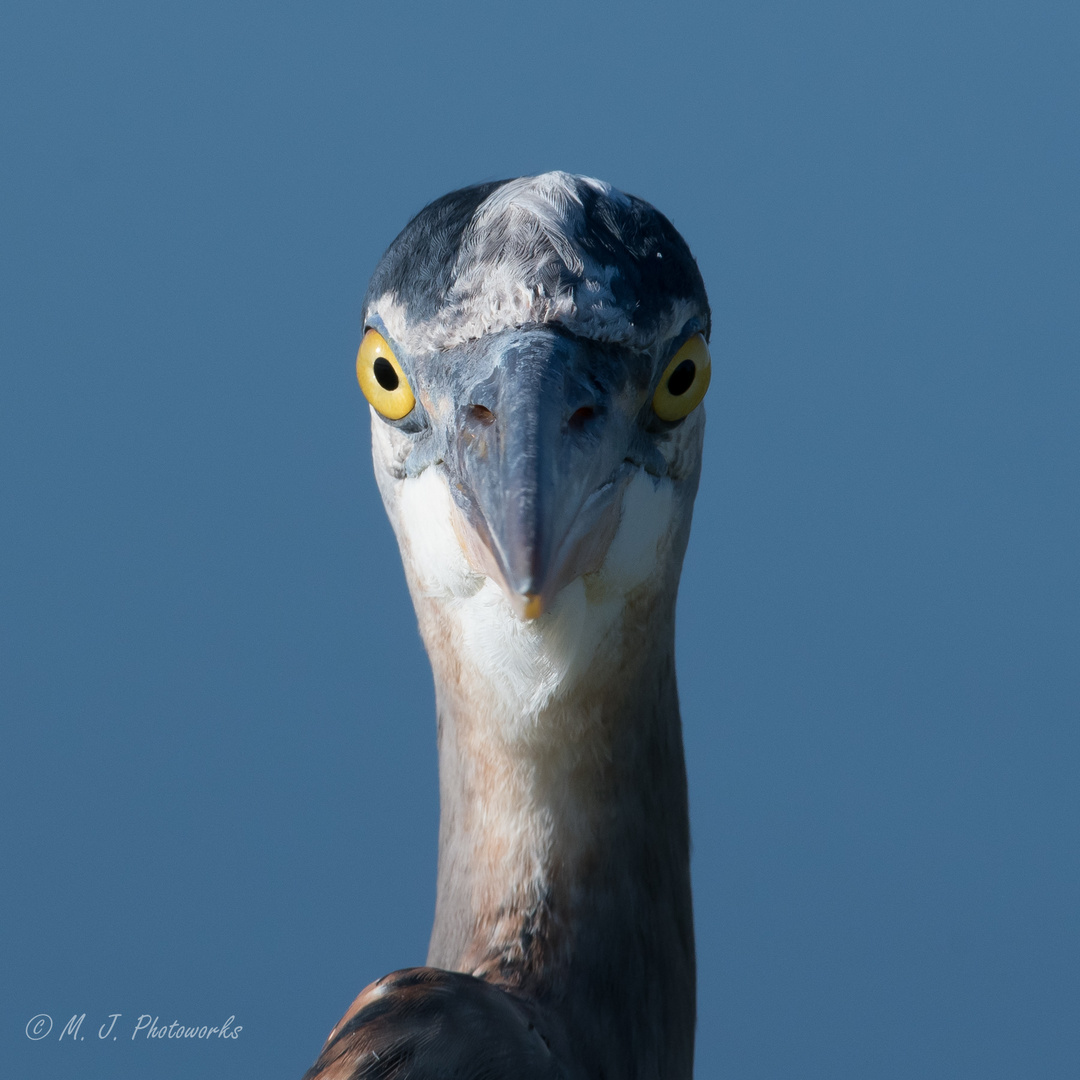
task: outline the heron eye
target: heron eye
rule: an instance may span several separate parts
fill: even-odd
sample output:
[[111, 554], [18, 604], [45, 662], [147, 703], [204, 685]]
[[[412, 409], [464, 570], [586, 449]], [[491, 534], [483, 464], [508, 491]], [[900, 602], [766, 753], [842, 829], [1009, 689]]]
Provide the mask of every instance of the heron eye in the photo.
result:
[[671, 422], [681, 419], [690, 413], [702, 400], [709, 386], [711, 375], [711, 361], [707, 345], [702, 335], [698, 333], [684, 343], [664, 370], [653, 397], [653, 409], [661, 419]]
[[403, 370], [388, 343], [376, 330], [368, 329], [360, 346], [357, 358], [357, 375], [360, 387], [369, 403], [383, 416], [390, 420], [400, 420], [411, 412], [415, 404], [415, 398]]

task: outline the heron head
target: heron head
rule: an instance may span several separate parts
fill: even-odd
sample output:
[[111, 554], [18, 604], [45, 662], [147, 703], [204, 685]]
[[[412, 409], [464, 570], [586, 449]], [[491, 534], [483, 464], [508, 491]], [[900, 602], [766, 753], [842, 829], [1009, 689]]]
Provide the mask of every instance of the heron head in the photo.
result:
[[552, 608], [569, 585], [582, 580], [599, 595], [627, 594], [681, 563], [698, 476], [704, 417], [700, 403], [710, 379], [708, 302], [698, 268], [678, 231], [650, 205], [593, 179], [556, 172], [454, 191], [421, 210], [391, 245], [374, 273], [364, 304], [364, 335], [358, 358], [358, 379], [371, 406], [376, 475], [402, 549], [414, 596], [465, 600], [487, 585], [518, 620], [533, 621]]

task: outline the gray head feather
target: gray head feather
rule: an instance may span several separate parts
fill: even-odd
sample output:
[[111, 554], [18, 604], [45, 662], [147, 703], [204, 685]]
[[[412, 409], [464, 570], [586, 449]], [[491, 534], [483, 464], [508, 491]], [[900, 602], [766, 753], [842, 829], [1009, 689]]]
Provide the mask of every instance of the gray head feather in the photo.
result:
[[553, 323], [582, 338], [654, 352], [695, 316], [708, 335], [709, 313], [703, 282], [686, 244], [668, 220], [649, 204], [597, 180], [557, 171], [467, 189], [444, 196], [420, 212], [391, 246], [374, 274], [365, 303], [365, 319], [383, 324], [398, 343], [415, 356], [446, 349], [500, 330]]

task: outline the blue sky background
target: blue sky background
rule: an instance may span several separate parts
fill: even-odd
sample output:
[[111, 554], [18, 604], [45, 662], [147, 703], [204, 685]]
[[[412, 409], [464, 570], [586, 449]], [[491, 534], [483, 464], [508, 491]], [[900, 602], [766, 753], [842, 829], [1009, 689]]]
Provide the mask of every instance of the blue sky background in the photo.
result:
[[[352, 997], [375, 976], [423, 961], [433, 908], [437, 807], [432, 689], [397, 557], [370, 472], [367, 412], [353, 376], [361, 294], [380, 253], [428, 200], [470, 182], [560, 168], [596, 175], [657, 204], [684, 233], [702, 268], [716, 314], [706, 462], [679, 610], [679, 661], [691, 784], [700, 965], [698, 1078], [1075, 1078], [1080, 1062], [1077, 406], [1080, 402], [1080, 17], [1075, 3], [876, 2], [321, 4], [142, 4], [8, 3], [0, 36], [0, 866], [0, 1070], [27, 1080], [299, 1077]], [[244, 1031], [230, 1044], [129, 1041], [140, 1013], [207, 1025], [234, 1015]], [[53, 1035], [31, 1043], [23, 1028], [39, 1012], [54, 1016]], [[59, 1027], [83, 1012], [85, 1043], [58, 1043]], [[120, 1040], [99, 1041], [96, 1030], [116, 1011]]]

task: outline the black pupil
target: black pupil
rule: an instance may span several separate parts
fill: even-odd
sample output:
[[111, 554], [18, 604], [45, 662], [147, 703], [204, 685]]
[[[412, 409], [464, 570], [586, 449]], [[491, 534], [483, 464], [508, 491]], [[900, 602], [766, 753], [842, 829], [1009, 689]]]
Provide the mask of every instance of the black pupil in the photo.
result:
[[394, 391], [399, 386], [399, 377], [391, 364], [385, 357], [376, 357], [373, 366], [373, 372], [376, 380], [382, 388], [388, 391]]
[[678, 365], [669, 378], [667, 384], [667, 389], [672, 396], [680, 396], [690, 388], [696, 376], [696, 366], [692, 359], [686, 359]]

